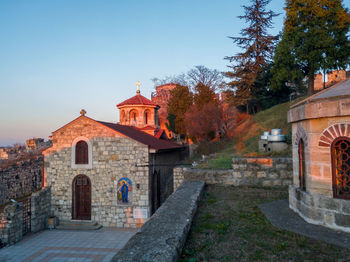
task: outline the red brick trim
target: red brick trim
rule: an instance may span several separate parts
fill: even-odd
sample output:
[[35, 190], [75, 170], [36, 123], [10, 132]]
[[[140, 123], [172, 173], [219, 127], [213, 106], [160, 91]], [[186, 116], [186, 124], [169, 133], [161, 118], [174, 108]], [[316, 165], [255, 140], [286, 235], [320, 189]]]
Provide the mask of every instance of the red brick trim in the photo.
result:
[[350, 133], [350, 124], [344, 123], [340, 123], [342, 124], [335, 124], [329, 127], [323, 131], [320, 137], [319, 142], [319, 147], [325, 147], [329, 148], [333, 142], [337, 137], [349, 137]]
[[308, 146], [308, 137], [306, 133], [306, 132], [302, 126], [299, 126], [297, 131], [296, 136], [294, 143], [295, 146], [298, 146], [299, 144], [300, 139], [302, 139], [304, 143], [304, 146]]

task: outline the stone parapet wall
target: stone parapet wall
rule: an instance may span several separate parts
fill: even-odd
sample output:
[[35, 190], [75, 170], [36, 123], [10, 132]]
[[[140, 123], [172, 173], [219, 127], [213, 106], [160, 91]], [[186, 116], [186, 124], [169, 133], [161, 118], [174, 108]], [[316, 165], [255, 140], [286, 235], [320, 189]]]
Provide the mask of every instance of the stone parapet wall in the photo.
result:
[[178, 167], [174, 169], [174, 191], [184, 181], [203, 181], [208, 184], [220, 184], [240, 186], [244, 185], [251, 186], [286, 186], [292, 184], [293, 169], [293, 162], [291, 158], [233, 158], [232, 163], [232, 169], [222, 170], [197, 169], [185, 167]]
[[17, 203], [12, 203], [6, 206], [0, 214], [0, 240], [3, 245], [12, 245], [14, 244], [22, 239], [23, 219], [23, 204], [19, 202], [15, 202]]
[[52, 188], [48, 187], [44, 189], [39, 191], [32, 194], [31, 199], [31, 232], [37, 232], [44, 229], [48, 228], [48, 219], [50, 215], [51, 209], [51, 189]]
[[140, 231], [133, 236], [127, 243], [124, 248], [115, 255], [112, 261], [128, 262], [141, 261], [155, 261], [159, 262], [178, 261], [180, 257], [196, 211], [204, 188], [204, 182], [193, 182], [186, 181], [175, 191], [142, 227]]
[[0, 168], [0, 206], [10, 201], [10, 199], [15, 199], [31, 194], [31, 193], [40, 189], [42, 185], [43, 156], [39, 155], [23, 160], [19, 159], [19, 160], [5, 167]]
[[180, 187], [184, 180], [184, 173], [186, 169], [185, 167], [175, 167], [173, 171], [173, 181], [174, 189], [173, 187], [174, 193], [178, 187]]
[[[19, 202], [12, 203], [11, 201], [0, 213], [0, 241], [2, 245], [12, 245], [22, 240], [23, 236], [23, 203]], [[51, 191], [49, 187], [42, 190], [38, 191], [34, 193], [30, 196], [31, 208], [31, 232], [37, 232], [47, 228], [48, 217], [50, 216], [50, 205]]]
[[314, 194], [310, 192], [301, 190], [296, 185], [291, 185], [289, 188], [289, 205], [291, 209], [300, 215], [303, 219], [309, 223], [326, 226], [333, 229], [340, 230], [347, 232], [350, 232], [350, 200], [339, 199], [319, 194]]

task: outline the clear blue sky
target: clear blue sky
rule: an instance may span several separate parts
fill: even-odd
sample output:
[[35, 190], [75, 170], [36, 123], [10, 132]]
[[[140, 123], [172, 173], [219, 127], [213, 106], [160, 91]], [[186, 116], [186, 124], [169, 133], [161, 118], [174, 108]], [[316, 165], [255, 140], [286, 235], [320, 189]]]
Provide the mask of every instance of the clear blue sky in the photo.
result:
[[[9, 145], [33, 137], [42, 137], [46, 139], [55, 130], [79, 116], [79, 112], [83, 107], [87, 112], [87, 116], [100, 120], [116, 122], [118, 113], [116, 104], [134, 95], [136, 90], [135, 84], [138, 79], [141, 83], [141, 93], [148, 98], [153, 90], [152, 78], [183, 73], [197, 65], [204, 65], [210, 68], [225, 71], [227, 64], [223, 57], [239, 51], [227, 36], [238, 35], [241, 28], [246, 25], [236, 17], [242, 14], [242, 4], [248, 4], [247, 0], [238, 1], [232, 0], [195, 0], [167, 1], [161, 0], [143, 1], [63, 0], [24, 0], [0, 1], [0, 146]], [[275, 28], [272, 32], [277, 34], [282, 28], [284, 0], [273, 0], [269, 7], [276, 12], [283, 13], [280, 17], [274, 19]]]

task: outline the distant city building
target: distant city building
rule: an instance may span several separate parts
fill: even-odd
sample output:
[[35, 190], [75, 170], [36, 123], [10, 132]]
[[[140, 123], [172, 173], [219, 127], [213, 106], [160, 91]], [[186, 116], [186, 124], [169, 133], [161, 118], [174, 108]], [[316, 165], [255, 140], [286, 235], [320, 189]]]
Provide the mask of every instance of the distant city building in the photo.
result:
[[324, 75], [321, 73], [315, 75], [314, 90], [318, 91], [324, 89], [325, 86], [327, 88], [350, 77], [350, 71], [340, 70], [335, 70], [337, 71], [332, 71], [327, 74], [327, 79], [329, 80], [325, 82]]
[[30, 152], [39, 151], [49, 147], [50, 145], [51, 147], [51, 142], [50, 140], [45, 142], [44, 139], [40, 138], [34, 138], [26, 140], [26, 148], [27, 152]]
[[3, 160], [10, 160], [15, 159], [21, 155], [25, 152], [25, 148], [23, 146], [17, 145], [15, 145], [11, 147], [0, 147], [0, 159]]
[[8, 148], [2, 147], [0, 149], [0, 159], [4, 159], [2, 160], [7, 159], [8, 159]]

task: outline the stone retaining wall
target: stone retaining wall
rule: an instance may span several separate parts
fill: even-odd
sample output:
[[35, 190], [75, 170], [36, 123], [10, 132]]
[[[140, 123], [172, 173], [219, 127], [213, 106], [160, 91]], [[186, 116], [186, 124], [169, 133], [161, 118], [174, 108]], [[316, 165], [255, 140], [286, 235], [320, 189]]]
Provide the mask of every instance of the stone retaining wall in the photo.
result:
[[20, 159], [14, 163], [6, 167], [0, 169], [0, 205], [7, 203], [10, 199], [14, 199], [22, 197], [28, 195], [37, 190], [41, 188], [42, 184], [42, 179], [43, 157], [40, 155], [24, 160]]
[[164, 203], [143, 226], [140, 231], [133, 236], [127, 243], [124, 248], [115, 255], [112, 261], [155, 261], [160, 262], [177, 261], [180, 257], [195, 213], [204, 188], [204, 182], [184, 182]]
[[255, 186], [284, 186], [292, 184], [293, 168], [293, 163], [292, 158], [232, 158], [232, 169], [226, 170], [195, 169], [194, 168], [178, 167], [174, 169], [174, 190], [184, 181], [203, 181], [208, 184], [222, 184], [240, 186], [240, 185]]
[[292, 184], [289, 188], [289, 205], [291, 209], [297, 213], [306, 221], [313, 224], [322, 225], [334, 229], [341, 230], [346, 232], [350, 232], [350, 202], [349, 200], [333, 198], [333, 197], [322, 195], [300, 190], [300, 188]]
[[[14, 244], [19, 241], [23, 239], [23, 204], [19, 202], [12, 203], [8, 204], [0, 214], [0, 242], [4, 245], [10, 245]], [[49, 217], [51, 205], [50, 206], [51, 191], [49, 187], [37, 192], [33, 193], [30, 198], [31, 202], [31, 232], [36, 232], [47, 228], [47, 218]]]

